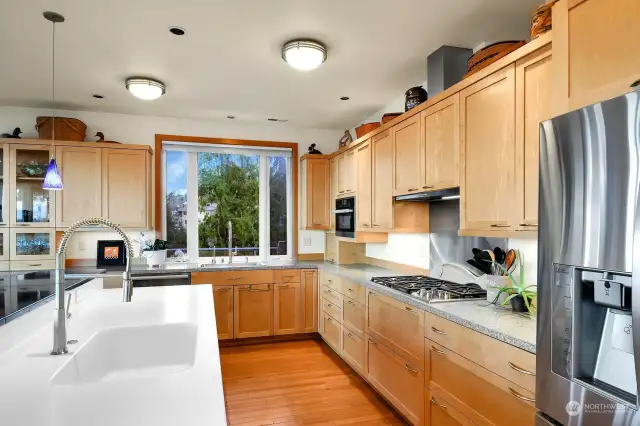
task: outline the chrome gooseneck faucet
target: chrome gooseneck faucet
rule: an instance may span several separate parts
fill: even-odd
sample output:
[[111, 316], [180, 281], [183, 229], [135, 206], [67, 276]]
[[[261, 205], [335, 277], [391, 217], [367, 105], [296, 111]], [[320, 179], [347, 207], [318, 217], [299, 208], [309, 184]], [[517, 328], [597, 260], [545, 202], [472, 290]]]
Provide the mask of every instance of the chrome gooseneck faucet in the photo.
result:
[[[64, 233], [56, 253], [55, 286], [55, 305], [54, 328], [54, 339], [53, 348], [50, 354], [57, 355], [68, 353], [67, 345], [66, 330], [66, 315], [64, 291], [64, 282], [65, 252], [69, 240], [76, 230], [85, 226], [105, 225], [116, 231], [122, 238], [124, 242], [126, 253], [126, 266], [123, 275], [123, 302], [130, 302], [132, 293], [131, 270], [131, 261], [133, 254], [132, 245], [128, 237], [120, 227], [109, 220], [101, 218], [86, 218], [78, 221], [71, 225]], [[77, 276], [88, 278], [101, 277], [105, 275], [87, 275], [85, 276]]]

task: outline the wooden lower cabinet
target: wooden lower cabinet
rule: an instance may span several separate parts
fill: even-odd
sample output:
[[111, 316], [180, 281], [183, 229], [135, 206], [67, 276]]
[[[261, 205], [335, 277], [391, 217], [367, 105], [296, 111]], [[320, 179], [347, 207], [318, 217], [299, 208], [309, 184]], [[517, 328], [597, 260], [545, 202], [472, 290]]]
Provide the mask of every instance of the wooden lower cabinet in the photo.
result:
[[234, 287], [234, 334], [236, 339], [243, 338], [268, 336], [273, 335], [274, 331], [273, 322], [273, 289], [271, 284], [259, 284], [255, 285], [239, 285]]
[[366, 357], [365, 350], [366, 348], [365, 341], [343, 325], [342, 330], [342, 346], [343, 351], [342, 355], [343, 359], [349, 363], [359, 374], [364, 375], [366, 374], [366, 362], [365, 364]]
[[475, 426], [475, 424], [468, 419], [452, 406], [444, 402], [444, 400], [427, 388], [425, 391], [425, 426]]
[[277, 283], [273, 285], [274, 315], [274, 335], [278, 335], [293, 334], [301, 332], [301, 298], [300, 283]]
[[301, 331], [305, 333], [310, 333], [318, 331], [318, 270], [301, 270], [301, 286], [300, 290], [301, 302], [301, 321], [302, 319]]
[[424, 372], [420, 369], [395, 353], [389, 348], [371, 337], [367, 337], [367, 379], [388, 401], [414, 425], [422, 425], [424, 413]]
[[342, 346], [341, 342], [342, 336], [341, 324], [337, 320], [333, 318], [323, 311], [322, 314], [323, 332], [323, 336], [325, 340], [334, 350], [337, 354], [342, 355]]
[[218, 340], [234, 339], [234, 290], [233, 286], [221, 286], [213, 287], [212, 285], [217, 330]]
[[343, 325], [360, 338], [364, 338], [366, 306], [351, 299], [343, 296], [342, 313]]
[[501, 377], [496, 374], [434, 342], [427, 340], [426, 360], [427, 384], [428, 388], [439, 396], [438, 400], [443, 404], [454, 405], [459, 412], [476, 424], [491, 426], [533, 426], [535, 422], [535, 396], [527, 390]]

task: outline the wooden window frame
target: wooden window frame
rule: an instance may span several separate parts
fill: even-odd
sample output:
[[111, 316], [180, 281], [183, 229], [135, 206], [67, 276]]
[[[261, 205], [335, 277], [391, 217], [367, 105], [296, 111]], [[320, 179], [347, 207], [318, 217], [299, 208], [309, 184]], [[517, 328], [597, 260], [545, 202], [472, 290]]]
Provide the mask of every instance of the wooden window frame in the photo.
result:
[[161, 164], [162, 154], [162, 146], [163, 142], [176, 142], [208, 144], [256, 147], [286, 148], [291, 149], [292, 155], [292, 197], [293, 211], [292, 236], [293, 240], [292, 249], [292, 258], [296, 259], [298, 255], [298, 187], [299, 182], [298, 167], [298, 143], [290, 142], [260, 141], [252, 140], [188, 136], [161, 134], [155, 134], [155, 141], [154, 172], [154, 227], [157, 232], [162, 230], [162, 168]]

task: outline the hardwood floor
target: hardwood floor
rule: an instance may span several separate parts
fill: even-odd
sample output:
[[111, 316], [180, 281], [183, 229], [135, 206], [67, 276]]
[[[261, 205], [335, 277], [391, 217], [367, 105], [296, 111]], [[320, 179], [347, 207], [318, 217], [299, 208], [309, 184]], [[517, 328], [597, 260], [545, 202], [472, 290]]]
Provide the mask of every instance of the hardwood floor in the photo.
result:
[[259, 426], [268, 425], [291, 426], [295, 425], [338, 426], [344, 425], [361, 426], [406, 425], [404, 421], [363, 380], [328, 347], [322, 342], [314, 340], [300, 341], [220, 348], [223, 381], [229, 424], [233, 426]]

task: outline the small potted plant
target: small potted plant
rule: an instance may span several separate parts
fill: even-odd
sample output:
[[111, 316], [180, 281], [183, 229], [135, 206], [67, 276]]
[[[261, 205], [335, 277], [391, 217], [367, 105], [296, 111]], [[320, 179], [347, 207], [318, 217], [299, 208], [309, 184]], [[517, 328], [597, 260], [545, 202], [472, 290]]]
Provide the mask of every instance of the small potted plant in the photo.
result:
[[511, 286], [501, 286], [495, 287], [498, 292], [492, 303], [496, 304], [500, 298], [501, 295], [506, 294], [507, 296], [499, 305], [504, 306], [510, 302], [513, 312], [524, 312], [535, 313], [536, 307], [533, 302], [537, 295], [537, 286], [533, 285], [525, 285], [524, 262], [520, 250], [516, 250], [516, 261], [519, 266], [519, 278], [517, 281], [511, 273], [504, 268], [503, 265], [494, 262], [495, 265], [507, 276]]
[[146, 260], [149, 267], [154, 267], [163, 265], [165, 263], [167, 254], [167, 241], [165, 240], [156, 239], [152, 242], [146, 238], [143, 234], [141, 234], [140, 241], [141, 251]]

